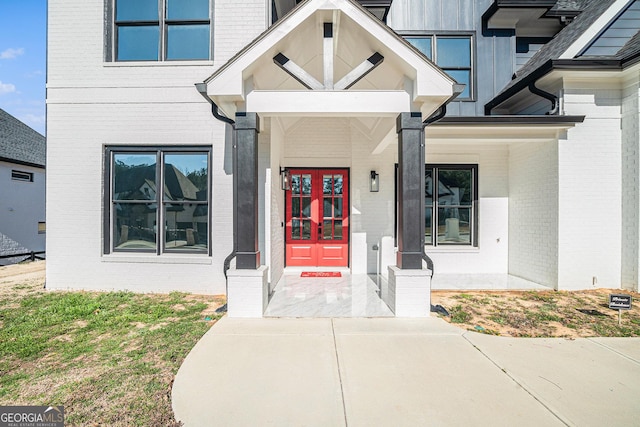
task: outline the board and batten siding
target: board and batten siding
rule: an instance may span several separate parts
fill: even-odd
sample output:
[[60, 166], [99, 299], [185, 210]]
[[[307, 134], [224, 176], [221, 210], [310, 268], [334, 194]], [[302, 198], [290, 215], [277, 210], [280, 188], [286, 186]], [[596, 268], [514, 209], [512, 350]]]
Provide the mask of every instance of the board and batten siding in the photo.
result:
[[484, 115], [484, 105], [509, 83], [515, 70], [515, 35], [507, 36], [500, 33], [482, 35], [482, 16], [492, 3], [492, 0], [395, 0], [392, 4], [387, 21], [388, 25], [400, 34], [424, 32], [426, 34], [474, 34], [474, 42], [472, 48], [475, 73], [475, 100], [453, 102], [447, 106], [447, 114], [451, 116], [475, 116]]

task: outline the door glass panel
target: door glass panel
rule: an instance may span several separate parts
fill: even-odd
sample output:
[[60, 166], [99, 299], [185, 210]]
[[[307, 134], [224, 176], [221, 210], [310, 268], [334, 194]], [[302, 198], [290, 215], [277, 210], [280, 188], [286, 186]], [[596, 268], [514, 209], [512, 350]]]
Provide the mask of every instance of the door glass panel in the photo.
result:
[[332, 213], [332, 205], [331, 198], [325, 198], [323, 204], [323, 217], [326, 218], [330, 218], [333, 216]]
[[292, 217], [300, 217], [300, 199], [296, 197], [292, 198]]
[[310, 195], [311, 193], [311, 183], [312, 185], [311, 175], [302, 175], [302, 194], [305, 195]]
[[323, 231], [323, 239], [326, 240], [331, 240], [332, 238], [332, 221], [330, 220], [324, 220]]
[[425, 205], [428, 207], [433, 204], [433, 169], [426, 169], [425, 174]]
[[334, 223], [334, 239], [337, 240], [341, 240], [342, 238], [342, 220], [335, 220]]
[[302, 236], [302, 240], [310, 240], [311, 238], [311, 221], [309, 220], [303, 220], [302, 223], [303, 223]]
[[337, 195], [342, 195], [343, 193], [343, 180], [342, 175], [335, 175], [334, 178], [334, 194]]
[[295, 240], [299, 240], [300, 238], [300, 220], [298, 219], [292, 219], [291, 238], [291, 239]]
[[307, 197], [303, 197], [302, 200], [302, 217], [308, 218], [311, 217], [311, 198]]
[[332, 176], [330, 175], [324, 175], [323, 178], [323, 194], [326, 195], [330, 195], [332, 191]]
[[334, 201], [334, 218], [341, 218], [344, 216], [342, 215], [343, 199], [341, 198], [335, 198]]
[[297, 195], [301, 194], [300, 193], [300, 175], [292, 175], [291, 178], [291, 188], [292, 194]]

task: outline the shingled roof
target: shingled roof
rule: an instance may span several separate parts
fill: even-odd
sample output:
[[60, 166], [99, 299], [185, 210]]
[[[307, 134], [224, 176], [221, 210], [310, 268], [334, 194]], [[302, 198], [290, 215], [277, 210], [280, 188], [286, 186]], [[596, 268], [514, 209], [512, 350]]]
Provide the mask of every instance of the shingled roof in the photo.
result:
[[44, 168], [46, 157], [46, 141], [45, 137], [0, 108], [0, 160], [13, 163]]
[[516, 73], [516, 77], [504, 88], [503, 92], [537, 69], [550, 60], [559, 58], [602, 14], [616, 0], [598, 0], [589, 2], [581, 14], [569, 25], [561, 30], [550, 42], [546, 44]]
[[[592, 57], [581, 56], [573, 59], [559, 59], [575, 41], [597, 21], [600, 16], [617, 0], [599, 0], [584, 2], [585, 8], [571, 23], [560, 31], [551, 41], [546, 44], [525, 64], [519, 70], [501, 92], [485, 105], [485, 114], [490, 114], [491, 110], [505, 101], [515, 94], [527, 87], [528, 82], [539, 78], [557, 67], [569, 68], [578, 67], [593, 67], [593, 60], [603, 61], [610, 60], [616, 63], [619, 68], [635, 62], [640, 55], [640, 34], [635, 34], [615, 55]], [[575, 7], [581, 6], [577, 0]]]

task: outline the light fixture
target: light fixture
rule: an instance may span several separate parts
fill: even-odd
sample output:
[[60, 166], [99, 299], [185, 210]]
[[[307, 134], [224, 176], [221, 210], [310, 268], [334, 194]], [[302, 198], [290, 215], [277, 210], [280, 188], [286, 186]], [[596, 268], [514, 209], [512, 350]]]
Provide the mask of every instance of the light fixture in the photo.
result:
[[280, 171], [281, 187], [282, 190], [290, 190], [290, 173], [288, 169], [280, 167]]
[[370, 192], [378, 192], [379, 190], [379, 174], [374, 170], [373, 169], [370, 173]]

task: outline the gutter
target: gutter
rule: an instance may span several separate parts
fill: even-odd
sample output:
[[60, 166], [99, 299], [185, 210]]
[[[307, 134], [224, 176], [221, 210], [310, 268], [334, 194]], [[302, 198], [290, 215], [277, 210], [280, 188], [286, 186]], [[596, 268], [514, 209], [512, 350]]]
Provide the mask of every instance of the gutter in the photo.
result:
[[13, 164], [31, 167], [42, 169], [46, 169], [46, 166], [41, 164], [24, 161], [0, 156], [0, 161]]
[[549, 60], [533, 72], [526, 76], [520, 80], [486, 104], [484, 113], [488, 116], [491, 115], [491, 111], [499, 105], [529, 86], [531, 83], [535, 83], [536, 81], [550, 73], [554, 68], [552, 60]]
[[[551, 59], [544, 63], [534, 71], [523, 78], [494, 98], [485, 105], [485, 115], [490, 116], [492, 110], [515, 95], [519, 92], [527, 88], [533, 93], [549, 100], [553, 103], [551, 97], [555, 98], [557, 104], [557, 97], [536, 87], [535, 82], [555, 70], [596, 71], [621, 71], [640, 62], [640, 51], [633, 55], [620, 59], [584, 58], [586, 59]], [[549, 114], [556, 114], [553, 107]]]
[[[207, 95], [207, 83], [195, 83], [197, 91], [211, 104], [211, 111], [213, 116], [218, 120], [226, 124], [231, 125], [235, 131], [235, 121], [220, 113], [219, 108], [215, 102]], [[236, 257], [237, 241], [237, 226], [236, 211], [234, 208], [233, 215], [233, 238], [232, 251], [225, 259], [223, 265], [223, 274], [227, 280], [227, 273], [230, 267], [231, 260]], [[234, 149], [233, 164], [233, 205], [237, 206], [237, 184], [236, 180], [237, 175], [235, 170], [236, 166], [235, 155], [235, 151]]]

